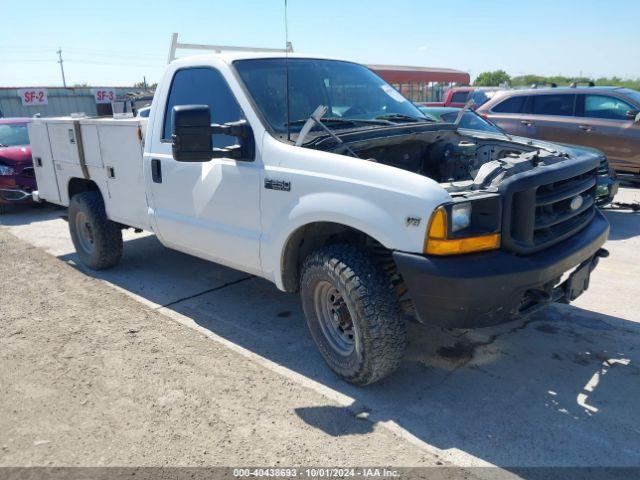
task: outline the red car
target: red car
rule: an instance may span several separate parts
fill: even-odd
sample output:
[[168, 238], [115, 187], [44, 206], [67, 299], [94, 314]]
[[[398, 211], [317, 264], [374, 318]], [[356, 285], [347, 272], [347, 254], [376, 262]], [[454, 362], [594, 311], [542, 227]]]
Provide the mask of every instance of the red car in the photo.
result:
[[419, 104], [428, 107], [451, 107], [460, 108], [464, 107], [468, 100], [473, 99], [476, 107], [480, 106], [489, 100], [501, 88], [497, 87], [479, 87], [468, 86], [464, 87], [452, 87], [446, 92], [443, 102], [426, 102]]
[[29, 118], [0, 118], [0, 203], [26, 203], [32, 201], [31, 192], [37, 189], [27, 129], [27, 124], [31, 122]]

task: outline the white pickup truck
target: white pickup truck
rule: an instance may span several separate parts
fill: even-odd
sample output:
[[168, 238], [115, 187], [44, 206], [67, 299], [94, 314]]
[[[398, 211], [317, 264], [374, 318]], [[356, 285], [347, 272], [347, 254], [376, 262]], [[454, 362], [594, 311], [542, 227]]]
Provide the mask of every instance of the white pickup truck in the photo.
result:
[[157, 89], [148, 119], [78, 118], [35, 119], [29, 126], [38, 188], [33, 197], [69, 207], [69, 229], [80, 260], [93, 270], [116, 266], [123, 250], [122, 228], [152, 230], [165, 246], [268, 279], [284, 292], [299, 292], [311, 335], [329, 366], [343, 379], [361, 385], [379, 380], [399, 366], [405, 347], [407, 318], [451, 328], [481, 327], [507, 321], [554, 301], [571, 301], [587, 288], [591, 270], [607, 252], [602, 249], [610, 227], [593, 203], [600, 156], [589, 151], [509, 136], [492, 127], [477, 131], [428, 120], [410, 102], [366, 67], [355, 63], [301, 55], [242, 53], [191, 56], [171, 63]]

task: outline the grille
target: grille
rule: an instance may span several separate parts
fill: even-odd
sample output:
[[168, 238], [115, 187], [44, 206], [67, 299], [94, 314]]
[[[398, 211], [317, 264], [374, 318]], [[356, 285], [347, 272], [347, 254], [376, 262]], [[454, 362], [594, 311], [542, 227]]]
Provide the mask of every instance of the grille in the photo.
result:
[[[565, 238], [567, 233], [572, 233], [590, 221], [594, 213], [596, 179], [591, 171], [580, 176], [565, 181], [543, 186], [538, 189], [536, 197], [535, 217], [533, 235], [533, 245], [538, 246], [546, 246], [550, 242], [560, 237]], [[572, 208], [572, 200], [580, 199], [578, 207]]]
[[509, 186], [508, 193], [505, 197], [505, 216], [503, 220], [503, 246], [507, 249], [519, 254], [530, 254], [551, 246], [575, 234], [590, 222], [595, 213], [596, 174], [599, 166], [584, 172], [569, 176], [560, 171], [553, 175], [553, 181], [545, 180], [542, 174], [540, 184], [535, 184], [536, 176], [529, 176], [524, 183], [516, 180]]

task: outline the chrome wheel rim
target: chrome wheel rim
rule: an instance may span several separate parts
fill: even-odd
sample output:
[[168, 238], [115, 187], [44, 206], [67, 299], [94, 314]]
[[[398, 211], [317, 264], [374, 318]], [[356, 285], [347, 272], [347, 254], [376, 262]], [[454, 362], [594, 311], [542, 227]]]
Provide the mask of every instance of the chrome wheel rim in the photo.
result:
[[82, 249], [85, 253], [90, 254], [94, 251], [95, 245], [93, 229], [88, 217], [84, 212], [77, 212], [75, 219], [75, 223], [78, 241]]
[[314, 292], [314, 300], [316, 315], [324, 335], [328, 342], [334, 350], [341, 355], [346, 356], [350, 355], [353, 351], [355, 346], [355, 330], [351, 315], [342, 294], [332, 285], [326, 281], [320, 281], [316, 286]]

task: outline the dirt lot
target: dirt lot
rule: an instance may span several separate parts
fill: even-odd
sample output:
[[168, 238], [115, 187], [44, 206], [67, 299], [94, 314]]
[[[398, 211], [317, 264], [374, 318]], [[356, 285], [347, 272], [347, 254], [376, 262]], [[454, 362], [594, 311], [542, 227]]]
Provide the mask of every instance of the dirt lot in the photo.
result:
[[[337, 406], [319, 394], [257, 364], [94, 279], [0, 230], [0, 272], [2, 295], [0, 339], [0, 466], [57, 465], [152, 465], [308, 465], [320, 459], [330, 465], [435, 465], [438, 458]], [[302, 411], [314, 422], [327, 423], [329, 434], [307, 424], [296, 412]]]
[[[309, 338], [297, 297], [280, 293], [268, 282], [163, 248], [153, 236], [127, 234], [123, 261], [117, 268], [97, 274], [82, 271], [76, 260], [61, 209], [18, 209], [1, 216], [0, 283], [3, 294], [0, 328], [0, 412], [0, 454], [0, 464], [166, 465], [308, 464], [409, 465], [447, 463], [456, 465], [543, 466], [640, 466], [640, 281], [640, 215], [627, 210], [605, 212], [613, 227], [607, 247], [612, 253], [595, 271], [589, 291], [572, 306], [549, 306], [525, 320], [494, 328], [452, 334], [412, 325], [408, 355], [396, 374], [373, 387], [355, 388], [340, 381], [328, 370]], [[640, 190], [622, 189], [619, 201], [640, 201]]]

